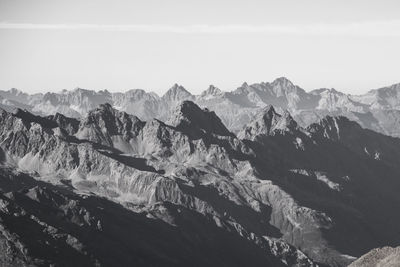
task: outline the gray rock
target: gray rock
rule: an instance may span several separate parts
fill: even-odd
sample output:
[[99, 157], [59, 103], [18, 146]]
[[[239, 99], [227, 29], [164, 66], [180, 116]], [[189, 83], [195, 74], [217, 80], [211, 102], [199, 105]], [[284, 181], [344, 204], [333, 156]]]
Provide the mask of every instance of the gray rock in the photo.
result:
[[[400, 143], [398, 139], [364, 129], [359, 124], [343, 117], [327, 117], [306, 128], [300, 127], [287, 110], [280, 114], [272, 107], [266, 108], [249, 123], [238, 137], [231, 133], [214, 112], [199, 107], [193, 102], [186, 101], [176, 104], [166, 123], [156, 119], [145, 122], [132, 115], [116, 110], [109, 104], [103, 104], [88, 112], [87, 116], [79, 120], [60, 116], [40, 117], [25, 111], [13, 113], [2, 110], [0, 116], [1, 179], [0, 188], [4, 195], [0, 204], [0, 216], [8, 219], [0, 222], [8, 230], [4, 233], [6, 240], [14, 240], [8, 250], [15, 257], [3, 256], [10, 262], [38, 265], [59, 264], [118, 266], [139, 262], [144, 265], [189, 265], [195, 260], [201, 265], [264, 265], [268, 263], [273, 266], [313, 266], [320, 264], [331, 266], [345, 266], [371, 248], [397, 242], [396, 232], [400, 221], [400, 215], [391, 211], [399, 209]], [[281, 95], [283, 86], [290, 86], [294, 92], [300, 90], [283, 79], [271, 87]]]
[[381, 248], [377, 248], [372, 250], [355, 261], [348, 266], [351, 267], [394, 267], [399, 266], [400, 260], [400, 247], [395, 248], [391, 247], [385, 247]]

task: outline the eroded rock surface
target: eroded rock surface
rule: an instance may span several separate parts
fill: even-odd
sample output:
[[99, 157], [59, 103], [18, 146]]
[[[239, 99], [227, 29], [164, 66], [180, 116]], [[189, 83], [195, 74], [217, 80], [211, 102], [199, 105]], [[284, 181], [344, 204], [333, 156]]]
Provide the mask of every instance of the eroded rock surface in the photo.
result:
[[[101, 104], [79, 120], [60, 115], [40, 117], [23, 110], [13, 114], [2, 109], [0, 116], [1, 177], [0, 182], [2, 205], [1, 213], [5, 252], [2, 256], [6, 265], [47, 265], [51, 264], [117, 266], [136, 264], [143, 265], [170, 265], [255, 266], [346, 266], [357, 257], [377, 246], [396, 245], [400, 215], [389, 211], [400, 209], [400, 187], [399, 140], [364, 129], [356, 123], [340, 117], [328, 117], [306, 128], [302, 128], [288, 112], [279, 113], [272, 107], [264, 108], [243, 130], [238, 136], [230, 132], [214, 112], [200, 108], [193, 102], [185, 101], [177, 104], [165, 123], [156, 119], [144, 121], [135, 116], [116, 110], [109, 104]], [[177, 101], [183, 97], [182, 89], [176, 86], [169, 96]], [[218, 90], [212, 89], [209, 94], [219, 95]]]

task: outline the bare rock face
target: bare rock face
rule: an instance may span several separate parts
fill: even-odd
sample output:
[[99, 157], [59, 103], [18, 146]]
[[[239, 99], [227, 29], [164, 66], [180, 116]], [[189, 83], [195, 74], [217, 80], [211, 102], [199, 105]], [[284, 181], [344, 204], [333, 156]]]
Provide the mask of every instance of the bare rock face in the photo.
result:
[[143, 120], [148, 120], [159, 117], [157, 116], [163, 112], [161, 109], [164, 108], [160, 104], [160, 97], [154, 93], [148, 93], [141, 89], [128, 90], [128, 91], [124, 93], [112, 93], [112, 102], [107, 102], [113, 104], [113, 107], [121, 111], [124, 111], [130, 114], [133, 114]]
[[[245, 185], [233, 184], [230, 180], [243, 174], [251, 175], [249, 162], [240, 162], [232, 152], [241, 153], [240, 147], [245, 146], [224, 128], [201, 129], [209, 135], [229, 133], [228, 139], [222, 138], [219, 145], [218, 138], [210, 140], [194, 139], [177, 128], [155, 120], [145, 124], [113, 109], [106, 104], [93, 111], [81, 122], [76, 136], [70, 136], [66, 130], [62, 135], [56, 120], [42, 121], [35, 117], [35, 121], [29, 116], [18, 116], [2, 111], [2, 149], [6, 155], [3, 160], [4, 166], [16, 166], [35, 175], [38, 180], [49, 182], [57, 186], [53, 189], [45, 189], [35, 179], [28, 179], [40, 185], [23, 193], [8, 194], [7, 205], [20, 205], [19, 201], [30, 205], [26, 197], [45, 206], [37, 208], [44, 218], [24, 220], [31, 217], [32, 208], [18, 208], [24, 227], [34, 227], [38, 224], [50, 234], [41, 236], [29, 235], [16, 228], [10, 228], [10, 233], [18, 233], [14, 242], [18, 250], [19, 241], [25, 248], [20, 257], [22, 263], [30, 265], [57, 263], [61, 264], [109, 265], [101, 255], [106, 247], [97, 248], [85, 238], [89, 232], [92, 239], [101, 238], [109, 225], [103, 220], [114, 220], [97, 217], [75, 200], [77, 196], [67, 188], [62, 188], [64, 183], [79, 191], [106, 197], [120, 203], [124, 203], [134, 212], [143, 212], [167, 225], [177, 226], [181, 229], [194, 227], [191, 221], [202, 230], [196, 234], [188, 232], [189, 236], [195, 236], [208, 229], [201, 238], [193, 241], [197, 248], [204, 236], [215, 235], [214, 245], [204, 245], [211, 248], [219, 245], [218, 259], [207, 256], [208, 265], [239, 264], [242, 260], [232, 258], [234, 247], [242, 249], [249, 245], [250, 261], [255, 265], [268, 263], [276, 266], [285, 265], [312, 266], [312, 261], [300, 251], [283, 241], [271, 239], [260, 234], [265, 231], [274, 231], [268, 223], [259, 221], [265, 212], [263, 207], [259, 212], [252, 210], [253, 204], [258, 211], [260, 204], [256, 204], [250, 195], [243, 199], [242, 193], [231, 194]], [[167, 258], [149, 257], [141, 259], [141, 251], [134, 260], [142, 260], [146, 265], [157, 261], [166, 264], [171, 261], [178, 265], [184, 265], [197, 260], [193, 252], [186, 250], [192, 256], [183, 259], [174, 252], [164, 250], [161, 244], [154, 244], [159, 254], [166, 253]], [[115, 150], [113, 138], [131, 136], [136, 141], [136, 150], [128, 154]], [[71, 217], [62, 217], [62, 223], [55, 226], [50, 210], [57, 209]], [[223, 126], [215, 115], [196, 107], [197, 116], [215, 119], [217, 127]], [[115, 266], [129, 262], [127, 258], [117, 256], [110, 252], [109, 256]], [[74, 232], [67, 223], [77, 223], [83, 232]], [[79, 133], [85, 128], [90, 128], [89, 134], [81, 139]], [[184, 109], [181, 116], [188, 118], [194, 114]], [[58, 239], [67, 242], [68, 247], [60, 247]], [[49, 257], [39, 251], [50, 251], [56, 253]], [[147, 246], [139, 243], [139, 247], [146, 253]], [[6, 256], [11, 265], [19, 263]], [[45, 242], [46, 246], [39, 246], [36, 240]], [[172, 235], [177, 242], [179, 235]], [[102, 205], [97, 199], [94, 205]], [[154, 233], [164, 232], [158, 228]], [[6, 174], [12, 177], [21, 174]], [[225, 259], [224, 250], [230, 259]], [[129, 221], [130, 230], [134, 223]], [[16, 252], [13, 257], [19, 259]], [[241, 204], [249, 207], [241, 208]], [[84, 231], [85, 224], [89, 228]], [[133, 238], [130, 242], [138, 242]], [[203, 223], [210, 224], [210, 228]], [[117, 239], [122, 237], [112, 236]]]
[[[133, 212], [128, 206], [124, 207], [108, 200], [91, 195], [76, 194], [71, 189], [37, 181], [28, 175], [19, 173], [6, 168], [1, 168], [0, 221], [0, 245], [2, 249], [0, 259], [2, 266], [93, 266], [164, 265], [185, 266], [195, 264], [216, 266], [226, 264], [236, 266], [247, 264], [254, 266], [262, 266], [266, 264], [274, 266], [286, 266], [275, 255], [266, 252], [254, 243], [239, 236], [231, 234], [215, 225], [214, 221], [186, 208], [169, 203], [158, 203], [145, 212]], [[156, 218], [158, 217], [174, 218], [173, 225]], [[293, 260], [289, 256], [287, 261]], [[243, 254], [249, 257], [244, 259]]]
[[[139, 132], [143, 127], [145, 123], [141, 121], [135, 116], [129, 115], [124, 112], [120, 112], [112, 108], [110, 104], [102, 104], [97, 109], [90, 111], [86, 117], [80, 122], [79, 129], [75, 135], [78, 139], [87, 140], [107, 146], [116, 148], [120, 145], [118, 141], [128, 143], [133, 138], [137, 136]], [[119, 137], [121, 139], [114, 139]]]
[[[400, 222], [400, 215], [389, 212], [400, 208], [399, 154], [400, 146], [399, 140], [361, 128], [357, 123], [341, 117], [327, 117], [307, 128], [300, 127], [289, 112], [279, 112], [272, 107], [265, 108], [236, 136], [227, 129], [215, 112], [201, 108], [191, 101], [178, 102], [166, 123], [154, 118], [145, 122], [135, 116], [116, 110], [109, 104], [101, 104], [80, 120], [58, 115], [42, 117], [21, 110], [14, 113], [0, 110], [0, 192], [0, 245], [6, 250], [0, 257], [6, 265], [57, 265], [122, 266], [135, 264], [184, 266], [195, 264], [217, 266], [242, 266], [246, 264], [253, 266], [345, 266], [372, 248], [385, 245], [395, 245], [398, 240], [394, 234]], [[282, 79], [272, 85], [264, 85], [280, 95], [285, 86], [290, 86], [293, 92], [300, 90]], [[176, 87], [169, 95], [177, 100], [183, 90]]]
[[400, 247], [395, 248], [391, 247], [385, 247], [381, 248], [377, 248], [372, 250], [355, 261], [348, 267], [362, 267], [360, 266], [367, 267], [394, 267], [399, 265], [400, 261]]
[[56, 113], [55, 115], [51, 115], [46, 118], [50, 120], [50, 121], [54, 121], [60, 128], [60, 129], [64, 129], [68, 134], [69, 135], [73, 135], [78, 131], [79, 125], [79, 120], [72, 118], [67, 117], [60, 113]]
[[286, 112], [282, 115], [278, 114], [272, 106], [269, 106], [261, 111], [260, 113], [252, 122], [245, 126], [243, 130], [239, 132], [238, 137], [245, 139], [249, 139], [253, 140], [257, 137], [261, 135], [273, 135], [277, 133], [283, 133], [287, 131], [295, 132], [298, 128], [297, 124], [288, 112]]
[[213, 85], [210, 85], [209, 88], [201, 93], [200, 97], [207, 99], [208, 99], [222, 95], [224, 93], [221, 90]]
[[176, 84], [175, 84], [163, 95], [162, 100], [163, 100], [168, 103], [169, 102], [174, 102], [176, 103], [185, 100], [193, 98], [193, 94], [192, 96], [183, 86]]
[[185, 132], [189, 135], [194, 139], [199, 138], [205, 133], [218, 135], [225, 136], [233, 136], [225, 126], [217, 115], [213, 112], [207, 109], [201, 110], [197, 105], [190, 101], [185, 101], [176, 107], [175, 111], [167, 123], [175, 127], [180, 131]]

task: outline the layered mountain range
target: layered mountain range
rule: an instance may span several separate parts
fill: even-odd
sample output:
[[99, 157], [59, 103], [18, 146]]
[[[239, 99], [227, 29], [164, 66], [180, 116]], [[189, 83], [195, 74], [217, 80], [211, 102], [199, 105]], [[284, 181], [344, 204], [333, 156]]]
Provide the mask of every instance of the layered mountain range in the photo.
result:
[[139, 117], [143, 120], [157, 119], [166, 120], [171, 112], [180, 101], [189, 100], [194, 102], [203, 108], [207, 108], [216, 112], [228, 129], [236, 133], [246, 124], [250, 122], [265, 106], [272, 105], [279, 110], [288, 110], [300, 125], [304, 127], [318, 121], [326, 115], [337, 116], [345, 116], [358, 123], [363, 127], [391, 136], [400, 137], [400, 84], [372, 90], [363, 95], [351, 95], [342, 93], [333, 89], [318, 89], [307, 92], [287, 79], [283, 77], [270, 82], [255, 83], [250, 85], [245, 83], [231, 92], [224, 92], [212, 85], [200, 95], [193, 95], [183, 87], [176, 84], [172, 87], [161, 97], [154, 93], [149, 93], [140, 89], [129, 90], [123, 93], [112, 93], [106, 90], [98, 91], [87, 90], [78, 88], [71, 91], [64, 90], [59, 93], [50, 93], [29, 95], [14, 88], [8, 91], [0, 91], [0, 107], [10, 111], [15, 107], [27, 110], [38, 115], [52, 115], [58, 112], [69, 117], [81, 118], [100, 104], [108, 103], [117, 109]]
[[[0, 111], [0, 248], [0, 261], [3, 266], [130, 266], [345, 266], [373, 248], [400, 245], [400, 223], [400, 139], [370, 130], [344, 116], [325, 116], [304, 128], [292, 111], [319, 109], [313, 104], [321, 103], [325, 90], [308, 93], [284, 79], [279, 79], [270, 84], [244, 85], [232, 93], [224, 93], [212, 86], [200, 96], [193, 96], [177, 84], [162, 97], [139, 90], [120, 94], [79, 90], [30, 96], [14, 90], [3, 93], [5, 108]], [[367, 107], [372, 110], [375, 103], [361, 97], [356, 103], [355, 97], [343, 96], [355, 107]], [[12, 106], [23, 102], [25, 109], [10, 110]], [[393, 101], [386, 101], [392, 106], [384, 111], [397, 108]], [[43, 117], [33, 113], [54, 113]]]

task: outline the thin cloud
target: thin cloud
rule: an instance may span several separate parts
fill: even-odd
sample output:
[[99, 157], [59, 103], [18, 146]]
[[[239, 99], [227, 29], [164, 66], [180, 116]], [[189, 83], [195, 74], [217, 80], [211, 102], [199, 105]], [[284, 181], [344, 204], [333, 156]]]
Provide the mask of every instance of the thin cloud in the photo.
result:
[[279, 25], [275, 24], [263, 25], [228, 24], [224, 25], [185, 25], [181, 26], [173, 25], [145, 24], [123, 25], [80, 24], [42, 24], [20, 23], [12, 23], [4, 22], [0, 23], [0, 29], [31, 30], [79, 30], [102, 31], [140, 32], [145, 33], [166, 33], [189, 34], [276, 34], [299, 35], [338, 35], [373, 36], [400, 36], [400, 20], [394, 20], [392, 21], [382, 21], [364, 22], [340, 24], [295, 24]]

